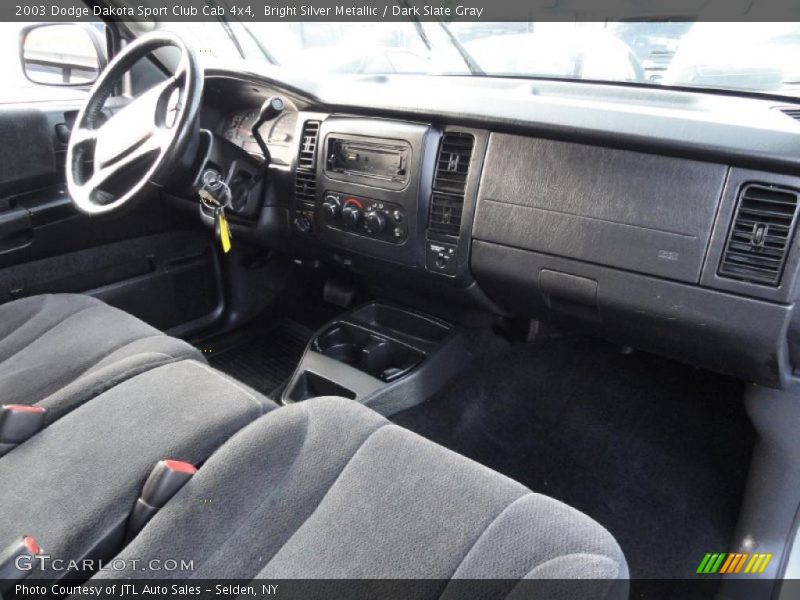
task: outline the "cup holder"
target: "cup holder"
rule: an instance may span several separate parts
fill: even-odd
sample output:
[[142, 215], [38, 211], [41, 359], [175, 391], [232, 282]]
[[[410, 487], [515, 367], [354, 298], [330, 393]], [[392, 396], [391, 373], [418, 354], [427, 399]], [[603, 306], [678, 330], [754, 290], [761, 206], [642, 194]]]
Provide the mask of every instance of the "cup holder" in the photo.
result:
[[404, 375], [418, 365], [425, 358], [422, 353], [408, 346], [348, 323], [337, 323], [314, 340], [314, 349], [324, 355], [354, 367], [386, 382], [392, 381]]

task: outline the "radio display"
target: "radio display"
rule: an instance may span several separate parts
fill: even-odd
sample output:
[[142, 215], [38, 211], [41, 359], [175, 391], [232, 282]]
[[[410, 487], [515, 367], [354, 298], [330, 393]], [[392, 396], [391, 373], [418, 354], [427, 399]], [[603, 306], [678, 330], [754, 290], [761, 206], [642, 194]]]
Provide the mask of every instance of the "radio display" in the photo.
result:
[[373, 142], [335, 137], [329, 137], [328, 141], [326, 167], [327, 172], [348, 174], [397, 182], [405, 182], [407, 178], [410, 149], [407, 143], [391, 140]]

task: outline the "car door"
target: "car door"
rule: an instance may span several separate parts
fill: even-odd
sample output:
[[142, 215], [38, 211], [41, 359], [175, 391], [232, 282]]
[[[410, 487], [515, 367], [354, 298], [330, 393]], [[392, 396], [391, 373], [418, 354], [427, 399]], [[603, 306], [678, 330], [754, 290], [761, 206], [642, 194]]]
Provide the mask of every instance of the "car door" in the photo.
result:
[[[139, 201], [129, 210], [91, 218], [75, 210], [67, 191], [64, 176], [66, 147], [70, 131], [89, 86], [71, 87], [42, 85], [26, 77], [18, 41], [25, 32], [18, 23], [0, 24], [0, 50], [6, 58], [0, 62], [0, 74], [7, 84], [0, 93], [0, 302], [42, 293], [84, 293], [96, 296], [141, 318], [160, 329], [187, 336], [209, 325], [218, 314], [222, 300], [217, 253], [210, 235], [189, 212], [181, 212], [157, 198]], [[59, 24], [41, 32], [33, 80], [47, 80], [57, 67], [56, 79], [83, 78], [84, 83], [94, 78], [77, 71], [74, 63], [64, 68], [62, 49], [67, 31], [56, 28], [81, 27], [84, 35], [87, 25]], [[91, 26], [106, 52], [105, 24], [96, 24]]]

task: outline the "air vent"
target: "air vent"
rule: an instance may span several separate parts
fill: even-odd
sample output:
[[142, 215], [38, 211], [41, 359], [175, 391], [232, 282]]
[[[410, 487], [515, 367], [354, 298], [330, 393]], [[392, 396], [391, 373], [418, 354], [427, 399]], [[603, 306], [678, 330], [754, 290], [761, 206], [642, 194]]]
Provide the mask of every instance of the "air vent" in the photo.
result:
[[433, 190], [458, 194], [463, 197], [465, 190], [468, 170], [474, 143], [474, 139], [471, 135], [458, 133], [448, 133], [443, 136], [439, 152]]
[[456, 236], [460, 233], [461, 217], [463, 205], [463, 198], [434, 193], [431, 200], [430, 215], [430, 229], [438, 232]]
[[313, 210], [316, 197], [316, 175], [313, 173], [297, 171], [295, 183], [295, 197], [298, 202], [298, 209], [302, 204], [304, 208]]
[[320, 125], [320, 121], [307, 121], [304, 125], [301, 138], [300, 149], [298, 159], [298, 169], [309, 170], [314, 170], [317, 144]]
[[442, 233], [447, 235], [458, 236], [460, 228], [469, 167], [474, 143], [474, 139], [472, 135], [460, 133], [447, 133], [442, 137], [438, 155], [430, 207], [429, 229], [434, 232]]
[[296, 210], [313, 212], [316, 198], [316, 177], [315, 164], [317, 143], [320, 125], [320, 121], [306, 121], [303, 127], [296, 171], [295, 188]]
[[798, 205], [798, 191], [766, 185], [747, 184], [740, 192], [735, 215], [728, 237], [718, 273], [722, 276], [773, 286], [779, 285], [793, 237]]

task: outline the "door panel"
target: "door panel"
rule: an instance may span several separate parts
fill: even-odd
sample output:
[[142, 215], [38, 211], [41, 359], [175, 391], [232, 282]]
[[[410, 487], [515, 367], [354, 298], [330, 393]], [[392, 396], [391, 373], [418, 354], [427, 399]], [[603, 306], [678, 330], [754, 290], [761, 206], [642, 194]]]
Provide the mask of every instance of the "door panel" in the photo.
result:
[[209, 234], [190, 212], [181, 212], [157, 198], [140, 200], [130, 209], [98, 217], [89, 217], [77, 212], [69, 199], [64, 181], [65, 144], [76, 113], [74, 105], [58, 107], [49, 103], [43, 108], [21, 108], [0, 105], [0, 302], [34, 294], [59, 292], [90, 293], [143, 319], [163, 330], [176, 328], [188, 336], [219, 314], [221, 305], [220, 278], [216, 249]]
[[58, 170], [51, 120], [64, 119], [65, 111], [52, 110], [48, 111], [13, 106], [4, 110], [0, 119], [0, 197], [37, 186], [52, 184], [58, 181]]

